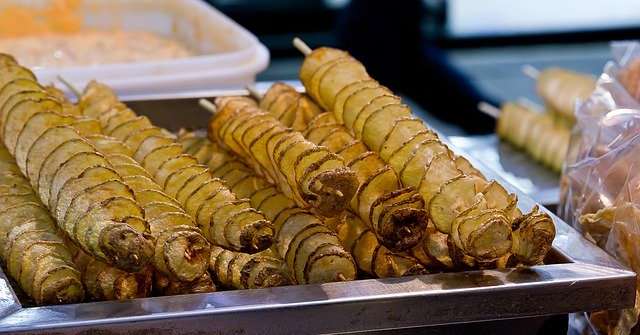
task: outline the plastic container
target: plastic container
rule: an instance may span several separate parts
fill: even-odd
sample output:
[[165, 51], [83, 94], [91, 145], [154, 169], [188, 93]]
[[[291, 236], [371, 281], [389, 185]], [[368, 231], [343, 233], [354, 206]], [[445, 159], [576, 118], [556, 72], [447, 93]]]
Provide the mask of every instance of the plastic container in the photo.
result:
[[[256, 74], [265, 69], [269, 61], [269, 52], [254, 35], [211, 6], [199, 0], [86, 0], [81, 3], [79, 11], [83, 17], [86, 28], [105, 30], [115, 29], [145, 31], [176, 39], [197, 52], [198, 56], [169, 60], [56, 68], [42, 68], [35, 71], [40, 81], [44, 83], [56, 82], [58, 74], [81, 89], [91, 79], [96, 79], [109, 85], [121, 96], [185, 92], [194, 90], [238, 88], [254, 81]], [[0, 6], [11, 4], [38, 6], [46, 5], [47, 0], [4, 0]]]

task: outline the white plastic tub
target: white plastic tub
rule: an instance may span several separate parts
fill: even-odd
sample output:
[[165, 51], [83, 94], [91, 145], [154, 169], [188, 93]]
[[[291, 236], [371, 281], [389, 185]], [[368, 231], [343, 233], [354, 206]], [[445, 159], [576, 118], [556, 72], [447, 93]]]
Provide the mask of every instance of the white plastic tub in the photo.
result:
[[[269, 61], [269, 51], [248, 31], [209, 5], [199, 0], [83, 0], [80, 11], [84, 18], [86, 27], [104, 30], [114, 29], [147, 31], [176, 39], [197, 52], [198, 56], [171, 60], [56, 68], [42, 68], [35, 71], [40, 81], [45, 83], [56, 82], [56, 76], [60, 75], [81, 89], [89, 80], [96, 79], [106, 83], [116, 90], [118, 94], [124, 97], [163, 93], [174, 94], [196, 90], [238, 88], [255, 81], [256, 74], [265, 69]], [[38, 6], [47, 3], [47, 0], [2, 0], [1, 7], [7, 4], [16, 4]]]

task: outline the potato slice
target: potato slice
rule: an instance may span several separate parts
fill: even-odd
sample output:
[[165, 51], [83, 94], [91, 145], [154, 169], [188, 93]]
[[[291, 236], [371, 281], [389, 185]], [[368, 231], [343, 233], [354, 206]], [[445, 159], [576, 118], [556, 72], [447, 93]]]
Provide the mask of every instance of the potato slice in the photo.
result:
[[135, 130], [123, 138], [119, 138], [133, 150], [134, 154], [138, 149], [141, 143], [147, 138], [153, 136], [163, 136], [163, 132], [161, 128], [155, 127], [151, 127], [139, 130]]
[[148, 203], [155, 202], [169, 202], [174, 204], [179, 207], [181, 205], [174, 199], [169, 196], [163, 192], [157, 190], [151, 189], [146, 190], [142, 190], [135, 192], [135, 198], [141, 206], [145, 207]]
[[474, 167], [471, 164], [467, 159], [462, 156], [456, 156], [455, 159], [455, 163], [457, 168], [467, 175], [471, 176], [475, 176], [481, 179], [485, 179], [484, 175], [478, 170]]
[[[386, 166], [369, 175], [367, 179], [362, 182], [352, 202], [354, 208], [359, 213], [361, 218], [365, 218], [370, 219], [369, 214], [373, 204], [377, 199], [383, 195], [397, 190], [402, 185], [399, 185], [397, 176], [393, 170], [390, 167]], [[368, 223], [374, 226], [374, 231], [376, 228], [376, 223], [369, 221]]]
[[113, 165], [114, 170], [121, 176], [123, 177], [130, 176], [143, 176], [151, 179], [151, 177], [146, 170], [136, 163], [137, 164], [125, 164]]
[[[56, 208], [56, 204], [58, 199], [58, 194], [60, 190], [68, 180], [78, 177], [86, 168], [96, 166], [110, 166], [103, 156], [95, 152], [92, 153], [88, 152], [81, 152], [72, 156], [60, 166], [54, 175], [49, 188], [49, 208]], [[42, 185], [45, 187], [48, 185]]]
[[[343, 109], [343, 125], [353, 132], [356, 119], [366, 106], [370, 104], [375, 99], [381, 96], [387, 96], [390, 100], [398, 101], [398, 98], [393, 96], [389, 90], [381, 85], [377, 87], [369, 88], [365, 87], [351, 94], [345, 101]], [[385, 102], [386, 105], [389, 102]]]
[[32, 90], [22, 90], [18, 89], [10, 95], [6, 96], [6, 99], [0, 108], [0, 111], [2, 119], [0, 130], [3, 130], [5, 124], [10, 110], [17, 104], [23, 101], [28, 100], [33, 100], [52, 99], [45, 91], [40, 89]]
[[34, 81], [36, 81], [35, 75], [28, 69], [24, 67], [20, 66], [16, 64], [11, 64], [3, 67], [2, 72], [0, 75], [0, 87], [4, 86], [4, 85], [13, 80], [22, 78]]
[[192, 192], [187, 198], [184, 203], [184, 208], [187, 213], [197, 219], [197, 212], [200, 207], [204, 202], [207, 199], [212, 196], [214, 196], [220, 191], [225, 189], [224, 183], [218, 179], [211, 179], [204, 183], [194, 190]]
[[102, 133], [102, 127], [99, 121], [95, 120], [97, 119], [82, 117], [77, 117], [72, 126], [82, 136], [88, 136]]
[[328, 70], [338, 64], [343, 62], [347, 62], [351, 61], [350, 57], [344, 57], [331, 60], [319, 66], [313, 74], [306, 89], [307, 93], [321, 106], [325, 109], [324, 103], [321, 99], [319, 94], [320, 86], [320, 82]]
[[[92, 206], [88, 209], [81, 206], [72, 206], [66, 211], [64, 221], [65, 227], [70, 228], [74, 234], [80, 234], [90, 228], [91, 221], [113, 220], [117, 222], [123, 222], [127, 223], [134, 229], [139, 232], [148, 232], [149, 228], [146, 222], [142, 218], [144, 211], [136, 201], [128, 197], [124, 196], [115, 195], [102, 200], [99, 204]], [[135, 221], [130, 219], [135, 218]]]
[[176, 171], [168, 176], [163, 186], [164, 191], [170, 196], [175, 198], [178, 192], [185, 184], [189, 179], [198, 175], [208, 172], [208, 168], [203, 165], [193, 165], [181, 169]]
[[272, 84], [269, 89], [265, 93], [260, 100], [259, 104], [259, 108], [265, 110], [270, 110], [271, 106], [278, 97], [287, 92], [291, 92], [291, 91], [295, 92], [294, 88], [282, 82], [277, 82]]
[[408, 106], [399, 104], [391, 104], [383, 107], [375, 111], [365, 119], [362, 128], [362, 132], [355, 128], [356, 135], [360, 134], [364, 143], [374, 151], [378, 152], [383, 143], [385, 138], [391, 131], [396, 121], [407, 118], [412, 116], [411, 110]]
[[49, 129], [39, 136], [29, 150], [27, 155], [26, 174], [34, 187], [37, 186], [38, 176], [44, 161], [49, 157], [56, 147], [69, 140], [76, 140], [80, 137], [72, 127], [60, 126]]
[[[434, 140], [439, 138], [436, 134], [427, 129], [420, 119], [412, 117], [397, 119], [393, 123], [390, 132], [385, 135], [382, 141], [382, 144], [377, 152], [379, 153], [381, 157], [385, 160], [389, 159], [390, 155], [401, 147], [406, 140], [414, 137], [420, 134], [431, 135]], [[365, 136], [369, 136], [366, 133]]]
[[74, 119], [67, 116], [63, 116], [51, 111], [35, 113], [26, 123], [20, 132], [18, 136], [15, 152], [15, 161], [22, 171], [26, 171], [26, 163], [28, 151], [38, 137], [42, 135], [47, 129], [58, 126], [73, 124]]
[[463, 175], [444, 183], [437, 194], [429, 201], [429, 209], [432, 221], [439, 230], [444, 233], [450, 233], [452, 222], [459, 213], [473, 205], [474, 198], [476, 193], [475, 187], [473, 179]]
[[148, 189], [155, 189], [159, 191], [162, 191], [161, 187], [148, 177], [141, 175], [131, 175], [123, 177], [123, 181], [130, 187], [131, 187], [134, 192], [136, 191]]
[[386, 158], [387, 163], [391, 166], [397, 171], [401, 171], [414, 154], [416, 149], [425, 141], [430, 140], [434, 140], [430, 133], [419, 133], [412, 138], [407, 139], [398, 149], [391, 153], [387, 160]]
[[[103, 123], [103, 132], [108, 135], [111, 135], [114, 129], [115, 129], [124, 123], [133, 119], [138, 116], [134, 112], [127, 109], [124, 109], [119, 111], [119, 112], [108, 119], [106, 124]], [[124, 112], [129, 111], [131, 112]]]
[[184, 204], [189, 196], [191, 195], [193, 191], [204, 183], [212, 179], [211, 174], [207, 167], [207, 170], [205, 170], [201, 173], [193, 176], [187, 179], [182, 186], [178, 190], [175, 197], [179, 203]]
[[439, 141], [435, 140], [426, 140], [419, 145], [411, 157], [405, 164], [403, 168], [399, 173], [401, 179], [404, 185], [408, 185], [416, 187], [419, 186], [425, 175], [432, 161], [437, 155], [442, 154], [446, 155], [447, 158], [450, 159], [449, 153], [449, 149]]
[[338, 152], [345, 148], [349, 145], [354, 142], [354, 138], [341, 126], [340, 129], [331, 134], [321, 141], [316, 144], [326, 147], [333, 152]]
[[7, 113], [6, 123], [3, 124], [3, 135], [4, 143], [10, 152], [15, 153], [18, 136], [20, 132], [30, 117], [37, 113], [47, 111], [53, 111], [57, 113], [61, 113], [61, 105], [57, 101], [49, 99], [40, 99], [38, 100], [24, 100], [14, 105]]
[[145, 205], [144, 208], [145, 217], [149, 220], [155, 219], [162, 214], [169, 212], [178, 212], [182, 211], [182, 208], [178, 206], [173, 203], [160, 201], [155, 201], [157, 202], [152, 202]]
[[117, 126], [111, 131], [109, 135], [116, 138], [123, 138], [130, 134], [134, 131], [148, 128], [153, 126], [149, 119], [145, 116], [139, 116], [122, 123]]
[[[18, 78], [10, 81], [0, 88], [0, 111], [2, 111], [4, 105], [10, 97], [17, 93], [24, 92], [41, 92], [45, 90], [40, 84], [35, 81], [31, 79], [23, 78]], [[4, 117], [1, 119], [4, 120]]]
[[511, 236], [511, 228], [510, 223], [504, 215], [503, 210], [493, 209], [481, 210], [479, 214], [466, 216], [455, 220], [452, 226], [452, 236], [458, 236], [454, 238], [458, 247], [476, 259], [483, 261], [495, 260], [510, 251], [512, 245]]
[[131, 157], [126, 155], [120, 154], [105, 154], [105, 158], [115, 167], [115, 166], [123, 164], [139, 164]]
[[198, 165], [199, 163], [193, 156], [182, 154], [168, 159], [160, 165], [157, 172], [154, 177], [154, 178], [158, 184], [164, 187], [167, 178], [173, 173], [183, 168], [190, 166]]
[[353, 82], [349, 84], [344, 87], [336, 94], [334, 103], [331, 109], [329, 114], [332, 114], [339, 123], [343, 123], [343, 110], [345, 102], [350, 95], [364, 88], [370, 88], [379, 87], [380, 85], [378, 82], [372, 79], [366, 79]]
[[152, 176], [157, 172], [160, 165], [167, 160], [172, 157], [178, 156], [182, 154], [182, 147], [178, 144], [174, 143], [169, 145], [157, 148], [151, 152], [142, 160], [141, 164]]
[[356, 141], [351, 143], [341, 150], [337, 152], [345, 161], [345, 163], [350, 164], [361, 155], [369, 151], [367, 147], [360, 141]]
[[[36, 189], [43, 203], [48, 205], [49, 203], [51, 187], [55, 174], [59, 169], [61, 165], [74, 155], [82, 153], [94, 154], [95, 150], [92, 146], [82, 139], [77, 137], [61, 144], [51, 149], [54, 151], [47, 152], [47, 157], [42, 164], [38, 174], [34, 189]], [[27, 162], [27, 166], [29, 169], [29, 159]], [[37, 149], [34, 144], [33, 148]], [[32, 151], [31, 149], [30, 156]]]
[[119, 154], [127, 156], [132, 156], [133, 152], [128, 146], [121, 141], [115, 138], [107, 136], [101, 135], [93, 135], [84, 137], [100, 152], [106, 155], [109, 154]]
[[439, 192], [442, 185], [455, 178], [463, 174], [458, 170], [449, 157], [447, 153], [441, 153], [433, 158], [428, 168], [419, 185], [418, 190], [425, 200], [427, 205], [435, 195]]
[[163, 136], [151, 136], [143, 140], [138, 147], [133, 156], [136, 161], [141, 162], [146, 158], [149, 153], [161, 147], [168, 146], [174, 144], [174, 140]]
[[325, 47], [313, 49], [312, 53], [306, 56], [300, 68], [299, 76], [302, 82], [308, 90], [309, 88], [308, 84], [312, 76], [321, 65], [331, 61], [331, 60], [335, 59], [350, 56], [347, 52], [337, 49]]
[[355, 81], [366, 80], [370, 78], [364, 66], [358, 61], [352, 58], [344, 62], [339, 62], [329, 68], [322, 76], [319, 83], [318, 90], [320, 105], [326, 109], [330, 109], [335, 103], [335, 98], [339, 91], [347, 85]]

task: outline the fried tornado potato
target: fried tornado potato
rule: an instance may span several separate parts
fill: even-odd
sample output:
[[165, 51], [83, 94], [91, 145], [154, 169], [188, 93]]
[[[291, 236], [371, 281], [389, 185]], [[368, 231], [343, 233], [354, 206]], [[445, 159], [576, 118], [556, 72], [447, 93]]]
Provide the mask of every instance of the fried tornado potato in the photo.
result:
[[[9, 98], [2, 111], [4, 120], [2, 140], [10, 146], [9, 150], [23, 162], [22, 173], [28, 177], [39, 198], [48, 208], [62, 230], [86, 252], [100, 260], [123, 269], [135, 271], [144, 267], [152, 256], [153, 251], [150, 244], [143, 235], [144, 231], [135, 229], [143, 226], [136, 218], [138, 212], [116, 207], [103, 208], [101, 203], [117, 194], [126, 197], [132, 197], [131, 192], [117, 175], [109, 173], [109, 163], [89, 145], [76, 130], [69, 125], [67, 118], [41, 117], [45, 112], [60, 112], [59, 103], [55, 100], [48, 97], [40, 98], [30, 98], [21, 93], [16, 93]], [[23, 128], [26, 132], [38, 134], [33, 136], [22, 132]], [[11, 101], [15, 102], [10, 109], [8, 106]]]
[[320, 146], [326, 147], [332, 152], [336, 153], [344, 159], [345, 163], [357, 175], [359, 187], [350, 203], [351, 210], [358, 215], [367, 225], [371, 227], [381, 243], [390, 249], [397, 251], [406, 250], [414, 246], [422, 239], [427, 221], [424, 199], [412, 188], [403, 188], [398, 175], [376, 154], [366, 149], [364, 145], [358, 145], [356, 140], [336, 120], [331, 113], [325, 113], [308, 123], [305, 129], [304, 136], [310, 141]]
[[274, 83], [261, 99], [259, 106], [262, 110], [270, 111], [282, 124], [297, 131], [303, 131], [311, 120], [316, 116], [322, 112], [321, 108], [305, 95], [299, 93], [292, 87], [284, 83]]
[[211, 276], [206, 272], [200, 277], [193, 281], [189, 282], [177, 281], [173, 281], [159, 272], [154, 272], [154, 283], [153, 287], [155, 295], [161, 295], [165, 296], [172, 295], [190, 294], [216, 292], [216, 287], [212, 280]]
[[[410, 109], [386, 88], [372, 81], [353, 65], [348, 66], [350, 74], [343, 74], [330, 70], [332, 62], [323, 60], [327, 53], [336, 54], [341, 53], [325, 50], [317, 54], [313, 52], [305, 58], [302, 68], [316, 67], [315, 73], [310, 77], [301, 77], [303, 83], [312, 97], [333, 112], [337, 120], [341, 120], [350, 133], [364, 144], [394, 169], [405, 187], [414, 187], [423, 198], [428, 207], [430, 219], [440, 232], [451, 235], [453, 221], [458, 215], [472, 207], [475, 203], [476, 194], [480, 193], [488, 182], [479, 174], [469, 169], [468, 162], [458, 159], [439, 139], [437, 135], [426, 127], [422, 121], [414, 117]], [[510, 251], [511, 243], [511, 230], [510, 223], [484, 216], [487, 221], [480, 224], [464, 224], [465, 229], [478, 229], [472, 232], [465, 230], [464, 240], [465, 248], [462, 252], [467, 253], [479, 262], [491, 261], [501, 257]], [[345, 63], [352, 64], [358, 61], [343, 53], [343, 58], [350, 58]], [[322, 80], [314, 80], [324, 68], [328, 68], [322, 76]], [[335, 92], [335, 96], [332, 100], [328, 95]], [[492, 244], [495, 248], [483, 249]], [[329, 92], [324, 95], [313, 92]], [[349, 92], [348, 97], [342, 92]], [[504, 211], [503, 207], [496, 210]], [[472, 241], [466, 239], [471, 236]]]
[[591, 94], [595, 88], [596, 80], [590, 76], [565, 69], [552, 67], [542, 70], [537, 79], [536, 85], [538, 94], [551, 109], [555, 111], [567, 119], [572, 121], [575, 120], [574, 112], [575, 104], [579, 101], [585, 101]]
[[540, 113], [514, 103], [506, 103], [501, 108], [501, 112], [498, 119], [496, 131], [499, 137], [528, 152], [532, 157], [551, 168], [557, 172], [561, 171], [569, 146], [571, 134], [571, 130], [565, 125], [556, 121], [549, 113]]
[[417, 259], [406, 254], [394, 252], [388, 249], [379, 242], [375, 235], [367, 225], [355, 215], [348, 212], [344, 220], [337, 227], [338, 236], [345, 246], [351, 253], [360, 271], [379, 278], [392, 277], [397, 277], [411, 275], [423, 274], [427, 272]]
[[224, 184], [220, 179], [213, 177], [207, 167], [199, 164], [196, 158], [183, 152], [183, 148], [176, 141], [175, 137], [167, 131], [154, 126], [146, 117], [139, 117], [124, 105], [118, 103], [117, 97], [109, 88], [93, 81], [88, 85], [80, 102], [83, 114], [100, 120], [105, 135], [112, 136], [120, 140], [130, 148], [133, 153], [132, 157], [143, 167], [157, 184], [159, 189], [151, 189], [136, 193], [136, 197], [148, 202], [167, 202], [166, 196], [177, 199], [177, 206], [182, 206], [188, 215], [192, 217], [206, 238], [212, 243], [231, 250], [253, 253], [269, 247], [273, 238], [273, 227], [270, 221], [265, 219], [263, 214], [252, 208], [248, 200], [236, 197]]
[[84, 291], [81, 280], [81, 273], [72, 260], [72, 254], [65, 244], [64, 238], [60, 233], [48, 212], [31, 189], [28, 181], [21, 174], [12, 157], [4, 146], [0, 146], [0, 206], [0, 255], [7, 273], [17, 282], [27, 295], [31, 297], [39, 305], [45, 305], [81, 302], [84, 298]]
[[91, 300], [99, 301], [102, 300], [125, 300], [139, 298], [150, 297], [152, 286], [152, 271], [149, 267], [133, 273], [126, 272], [95, 259], [80, 250], [75, 248], [74, 262], [81, 268], [83, 274], [82, 279], [88, 295]]
[[293, 199], [302, 208], [313, 208], [324, 216], [336, 216], [346, 209], [357, 188], [357, 179], [353, 171], [346, 167], [342, 159], [326, 149], [306, 140], [300, 133], [287, 128], [271, 115], [246, 103], [239, 103], [239, 98], [217, 98], [217, 111], [209, 123], [209, 137], [244, 159], [255, 167], [257, 172], [266, 171], [268, 176], [284, 194]]
[[[86, 138], [107, 160], [118, 174], [122, 177], [125, 184], [130, 187], [134, 194], [134, 198], [143, 211], [143, 217], [148, 223], [155, 247], [153, 262], [154, 267], [165, 275], [171, 280], [190, 282], [202, 277], [208, 266], [210, 251], [209, 244], [196, 225], [192, 218], [177, 204], [175, 199], [162, 192], [162, 188], [152, 180], [146, 171], [134, 160], [129, 158], [132, 154], [132, 150], [120, 140], [102, 135], [93, 135]], [[144, 197], [138, 195], [149, 191], [156, 191], [156, 199], [149, 201]]]
[[245, 289], [264, 288], [289, 285], [293, 282], [288, 272], [287, 267], [283, 260], [272, 255], [270, 250], [266, 250], [255, 254], [249, 254], [231, 251], [219, 247], [213, 246], [209, 266], [210, 272], [214, 274], [214, 280], [222, 286], [233, 289]]
[[513, 254], [517, 261], [526, 265], [533, 265], [542, 264], [544, 258], [551, 248], [553, 240], [555, 236], [555, 227], [553, 221], [549, 215], [535, 206], [530, 212], [520, 217], [514, 222], [513, 242]]
[[[223, 179], [238, 196], [250, 199], [252, 205], [264, 213], [266, 217], [273, 220], [276, 234], [273, 248], [278, 256], [284, 260], [295, 283], [301, 284], [353, 280], [356, 276], [356, 268], [352, 256], [343, 248], [337, 235], [324, 224], [322, 220], [308, 211], [297, 207], [294, 202], [263, 178], [256, 175], [249, 167], [226, 152], [215, 142], [208, 142], [201, 145], [210, 145], [215, 153], [211, 157], [218, 157], [209, 162], [213, 174]], [[182, 134], [181, 139], [188, 140], [190, 136]], [[216, 276], [222, 275], [216, 272]]]

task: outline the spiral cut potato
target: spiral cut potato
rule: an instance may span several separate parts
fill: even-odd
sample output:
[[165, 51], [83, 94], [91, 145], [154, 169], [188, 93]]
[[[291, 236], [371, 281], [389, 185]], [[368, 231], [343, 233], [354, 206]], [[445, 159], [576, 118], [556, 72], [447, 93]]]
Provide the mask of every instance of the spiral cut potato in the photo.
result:
[[62, 114], [62, 105], [35, 82], [12, 76], [19, 65], [0, 66], [1, 80], [6, 83], [0, 91], [1, 108], [0, 113], [0, 132], [2, 140], [10, 153], [16, 158], [16, 162], [23, 175], [27, 176], [34, 190], [56, 220], [58, 227], [68, 235], [71, 240], [94, 258], [127, 271], [136, 271], [144, 268], [153, 256], [152, 244], [145, 238], [146, 222], [142, 219], [139, 207], [115, 205], [114, 199], [122, 199], [135, 204], [132, 191], [112, 169], [108, 161], [80, 135], [96, 127], [94, 122]]
[[[253, 253], [267, 248], [271, 243], [273, 236], [273, 226], [260, 212], [252, 208], [248, 200], [236, 197], [224, 184], [221, 180], [213, 177], [207, 167], [200, 164], [193, 156], [185, 154], [173, 135], [163, 129], [153, 126], [147, 117], [139, 116], [119, 102], [114, 93], [104, 85], [92, 81], [87, 87], [80, 101], [80, 106], [84, 115], [98, 119], [102, 125], [104, 134], [119, 139], [131, 149], [132, 156], [149, 174], [161, 188], [140, 193], [144, 203], [167, 202], [167, 196], [177, 200], [177, 205], [183, 207], [187, 214], [191, 216], [207, 239], [214, 244], [232, 250]], [[157, 219], [168, 220], [178, 219], [186, 225], [190, 224], [190, 220], [182, 214], [169, 214]]]
[[74, 253], [74, 261], [81, 270], [83, 283], [89, 299], [97, 301], [104, 300], [125, 300], [150, 296], [152, 288], [152, 270], [148, 267], [133, 273], [123, 271], [91, 257], [78, 248], [70, 247]]
[[39, 305], [46, 304], [74, 303], [83, 301], [84, 291], [79, 270], [72, 260], [72, 254], [64, 242], [64, 238], [60, 233], [48, 212], [33, 192], [29, 183], [21, 174], [13, 158], [4, 146], [0, 145], [0, 222], [0, 255], [7, 273], [18, 283], [25, 293]]
[[570, 137], [570, 129], [564, 125], [557, 122], [547, 113], [541, 113], [528, 109], [523, 106], [512, 103], [507, 103], [502, 106], [497, 123], [496, 133], [499, 137], [528, 152], [532, 157], [551, 168], [557, 172], [561, 171], [569, 147]]
[[155, 272], [154, 276], [153, 285], [154, 292], [158, 295], [165, 295], [163, 296], [174, 295], [216, 292], [216, 287], [210, 275], [206, 272], [200, 277], [193, 281], [188, 282], [171, 280], [159, 272]]
[[[353, 138], [335, 119], [331, 113], [325, 113], [304, 124], [304, 136], [310, 141], [319, 146], [327, 147], [330, 151], [339, 155], [350, 169], [355, 172], [358, 179], [359, 187], [350, 203], [351, 210], [359, 215], [364, 222], [371, 227], [382, 244], [393, 250], [400, 251], [406, 250], [414, 246], [422, 239], [427, 221], [424, 199], [411, 187], [403, 188], [398, 175], [377, 154], [370, 151], [361, 143]], [[284, 84], [275, 84], [266, 93], [260, 104], [263, 105], [265, 99], [274, 96], [275, 92], [283, 90]], [[290, 87], [288, 92], [290, 96], [302, 96]], [[278, 110], [268, 109], [269, 112], [275, 114]], [[286, 105], [286, 101], [280, 103]]]
[[317, 102], [332, 112], [337, 120], [356, 138], [377, 154], [397, 172], [403, 185], [415, 187], [428, 205], [430, 219], [439, 231], [448, 235], [448, 245], [456, 249], [449, 252], [463, 255], [478, 264], [496, 261], [512, 251], [512, 222], [522, 215], [517, 207], [517, 198], [496, 183], [487, 181], [463, 159], [456, 156], [421, 121], [413, 116], [409, 107], [402, 104], [399, 98], [370, 78], [360, 63], [343, 51], [329, 48], [319, 48], [307, 55], [300, 70], [300, 77], [310, 96]]
[[285, 264], [282, 259], [273, 256], [269, 250], [254, 254], [250, 254], [226, 250], [222, 248], [213, 246], [209, 266], [210, 272], [215, 274], [215, 281], [224, 287], [238, 289], [245, 289], [264, 288], [288, 285], [292, 283], [289, 273]]
[[260, 101], [259, 108], [263, 110], [268, 111], [273, 115], [284, 125], [298, 131], [302, 131], [306, 128], [308, 123], [316, 116], [322, 112], [322, 109], [313, 102], [310, 98], [303, 94], [299, 94], [294, 88], [284, 83], [275, 83], [266, 93]]
[[216, 98], [217, 110], [209, 124], [209, 137], [237, 155], [253, 166], [256, 171], [270, 180], [287, 196], [294, 200], [302, 208], [312, 208], [325, 217], [339, 216], [347, 207], [357, 188], [357, 179], [353, 171], [346, 167], [340, 157], [308, 141], [298, 132], [286, 127], [271, 115], [256, 107], [250, 99], [239, 97]]
[[[332, 226], [325, 220], [325, 224], [338, 233], [338, 237], [342, 243], [352, 254], [359, 270], [372, 276], [383, 277], [396, 277], [414, 274], [423, 273], [425, 270], [416, 259], [405, 254], [391, 251], [379, 243], [375, 235], [368, 226], [349, 213], [347, 221], [341, 218], [336, 219], [336, 224]], [[260, 199], [265, 199], [262, 205], [266, 213], [273, 213], [271, 217], [275, 217], [286, 208], [293, 208], [294, 204], [287, 200], [264, 179], [253, 174], [247, 166], [234, 156], [219, 146], [216, 142], [202, 141], [202, 137], [194, 133], [182, 133], [180, 139], [187, 151], [203, 153], [202, 157], [208, 157], [208, 161], [203, 159], [202, 163], [207, 163], [214, 172], [222, 176], [243, 196]], [[270, 194], [276, 196], [271, 205], [265, 201]], [[305, 215], [303, 218], [313, 223], [318, 221]]]
[[548, 68], [540, 72], [536, 82], [536, 86], [538, 94], [543, 100], [547, 106], [571, 122], [575, 121], [574, 110], [577, 102], [585, 101], [591, 94], [594, 91], [596, 82], [593, 78], [587, 75], [560, 68]]
[[126, 185], [130, 187], [134, 194], [135, 199], [142, 209], [144, 219], [148, 222], [155, 249], [153, 261], [154, 267], [172, 280], [190, 282], [202, 277], [207, 270], [210, 252], [209, 244], [196, 225], [191, 216], [187, 215], [175, 199], [165, 194], [160, 186], [152, 180], [150, 175], [132, 158], [133, 152], [128, 146], [118, 139], [102, 135], [91, 135], [86, 138], [107, 160], [121, 177]]

